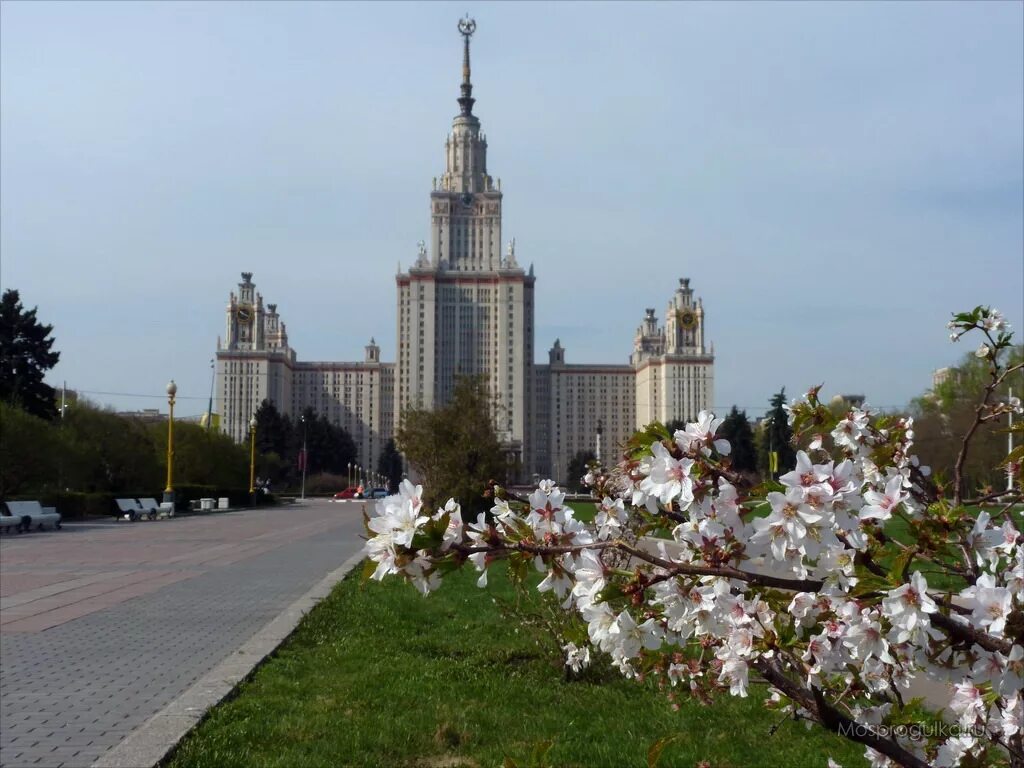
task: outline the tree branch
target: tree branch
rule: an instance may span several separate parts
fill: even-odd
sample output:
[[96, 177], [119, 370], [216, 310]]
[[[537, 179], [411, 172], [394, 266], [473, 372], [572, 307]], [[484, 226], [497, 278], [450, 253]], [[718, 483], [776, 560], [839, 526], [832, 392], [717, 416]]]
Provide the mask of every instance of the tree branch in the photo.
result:
[[635, 558], [659, 567], [674, 575], [716, 576], [738, 580], [757, 586], [762, 586], [794, 591], [819, 592], [823, 585], [822, 581], [779, 577], [751, 572], [728, 566], [708, 566], [679, 563], [661, 558], [616, 539], [603, 542], [575, 545], [545, 545], [522, 541], [513, 544], [497, 546], [466, 546], [461, 544], [453, 545], [451, 549], [465, 555], [489, 552], [499, 556], [519, 551], [537, 555], [575, 554], [584, 550], [602, 550], [612, 548], [617, 549]]
[[844, 737], [869, 747], [902, 765], [906, 768], [928, 768], [928, 763], [906, 750], [895, 741], [881, 737], [870, 726], [858, 723], [848, 717], [827, 702], [818, 688], [807, 689], [791, 679], [780, 669], [767, 660], [759, 657], [752, 664], [768, 682], [797, 704], [815, 715], [824, 727]]
[[932, 624], [944, 630], [951, 635], [963, 640], [967, 640], [991, 652], [998, 651], [1004, 654], [1009, 654], [1012, 647], [1010, 640], [997, 638], [968, 624], [962, 623], [944, 614], [938, 612], [930, 614]]

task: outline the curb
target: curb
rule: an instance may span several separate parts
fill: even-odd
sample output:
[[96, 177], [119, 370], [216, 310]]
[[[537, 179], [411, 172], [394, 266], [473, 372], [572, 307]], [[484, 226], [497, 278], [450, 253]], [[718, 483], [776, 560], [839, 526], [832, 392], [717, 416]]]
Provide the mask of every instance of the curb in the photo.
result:
[[345, 561], [255, 634], [238, 649], [160, 711], [145, 722], [93, 763], [92, 768], [149, 768], [158, 764], [175, 748], [182, 738], [202, 720], [210, 709], [226, 697], [292, 633], [303, 617], [365, 558], [361, 551]]

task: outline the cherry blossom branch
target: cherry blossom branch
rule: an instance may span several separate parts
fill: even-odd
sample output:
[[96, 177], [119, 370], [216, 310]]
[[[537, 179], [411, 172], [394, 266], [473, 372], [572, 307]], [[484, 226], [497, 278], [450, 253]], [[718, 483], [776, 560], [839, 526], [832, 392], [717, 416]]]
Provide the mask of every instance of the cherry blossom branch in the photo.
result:
[[865, 745], [908, 768], [929, 768], [927, 763], [905, 749], [894, 741], [881, 737], [869, 726], [855, 722], [828, 703], [817, 688], [807, 689], [793, 681], [786, 674], [767, 659], [759, 658], [753, 661], [753, 665], [766, 680], [790, 699], [814, 715], [825, 728], [849, 739]]
[[668, 571], [672, 575], [690, 575], [723, 577], [745, 582], [758, 586], [770, 587], [798, 592], [818, 592], [823, 586], [823, 581], [779, 577], [746, 571], [728, 566], [705, 566], [679, 563], [661, 558], [634, 547], [619, 539], [602, 542], [573, 545], [543, 545], [522, 541], [511, 544], [477, 546], [453, 545], [450, 549], [465, 555], [484, 553], [490, 553], [499, 556], [517, 552], [523, 552], [535, 555], [577, 554], [585, 550], [617, 549], [635, 558]]
[[[620, 539], [587, 544], [571, 545], [541, 545], [523, 541], [508, 545], [467, 546], [460, 544], [453, 545], [452, 549], [465, 556], [481, 553], [489, 553], [498, 558], [517, 552], [539, 555], [577, 554], [584, 550], [594, 550], [617, 549], [633, 557], [663, 569], [671, 575], [717, 576], [746, 582], [754, 585], [800, 592], [818, 593], [823, 585], [822, 581], [793, 579], [754, 573], [727, 566], [704, 566], [680, 563], [658, 557], [629, 545]], [[997, 638], [985, 632], [940, 613], [930, 614], [933, 624], [955, 637], [978, 645], [986, 650], [1009, 654], [1012, 644], [1009, 640]]]
[[968, 454], [969, 443], [977, 429], [984, 420], [984, 412], [994, 391], [1005, 379], [1012, 372], [1024, 367], [1024, 363], [1009, 366], [1000, 374], [999, 367], [996, 357], [999, 346], [986, 329], [982, 329], [985, 336], [990, 343], [991, 367], [990, 373], [991, 381], [984, 390], [984, 397], [975, 410], [975, 419], [963, 438], [954, 468], [954, 505], [959, 506], [964, 503], [962, 499], [962, 470]]
[[930, 614], [931, 622], [951, 635], [959, 639], [969, 641], [990, 652], [998, 651], [1008, 655], [1012, 648], [1011, 640], [997, 638], [968, 624], [957, 621], [951, 617], [938, 612]]
[[965, 505], [978, 505], [995, 500], [1001, 499], [1006, 497], [1010, 497], [1012, 505], [1014, 498], [1019, 499], [1021, 493], [1004, 490], [994, 491], [986, 495], [971, 499], [967, 499], [962, 502]]

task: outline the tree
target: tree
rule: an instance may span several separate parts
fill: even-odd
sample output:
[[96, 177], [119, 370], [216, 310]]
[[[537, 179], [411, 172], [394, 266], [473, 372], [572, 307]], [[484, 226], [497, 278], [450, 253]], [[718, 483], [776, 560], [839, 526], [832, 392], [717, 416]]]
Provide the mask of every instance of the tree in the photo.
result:
[[[915, 440], [920, 461], [931, 467], [937, 479], [944, 483], [951, 481], [961, 444], [954, 437], [962, 434], [974, 418], [980, 396], [991, 379], [988, 360], [979, 358], [973, 351], [966, 354], [958, 365], [949, 369], [943, 381], [936, 384], [932, 391], [913, 400], [910, 411], [915, 423]], [[978, 426], [973, 439], [974, 446], [963, 467], [963, 483], [969, 488], [1000, 488], [1006, 483], [1005, 473], [997, 466], [1007, 450], [1008, 417], [1004, 414]], [[1017, 375], [1015, 380], [1008, 380], [996, 394], [1006, 400], [1011, 387], [1016, 397], [1024, 397], [1024, 376]], [[1024, 346], [1017, 345], [1002, 351], [1006, 364], [1013, 365], [1024, 360]]]
[[267, 480], [275, 487], [293, 482], [297, 472], [296, 462], [292, 460], [293, 455], [294, 428], [291, 421], [281, 413], [269, 399], [263, 399], [255, 414], [257, 425], [256, 432], [257, 476]]
[[58, 479], [60, 454], [63, 449], [58, 431], [52, 423], [0, 401], [0, 500], [15, 495], [55, 487]]
[[81, 400], [68, 412], [61, 424], [68, 447], [68, 460], [65, 472], [69, 487], [92, 492], [119, 492], [138, 494], [164, 487], [165, 473], [166, 425], [163, 426], [163, 442], [154, 437], [150, 426], [135, 419], [121, 417], [109, 410], [93, 406]]
[[59, 360], [59, 353], [51, 350], [54, 340], [50, 335], [53, 329], [53, 325], [43, 325], [36, 319], [37, 307], [29, 311], [24, 310], [17, 290], [7, 289], [0, 300], [0, 399], [31, 414], [49, 420], [55, 418], [57, 411], [54, 400], [55, 390], [43, 381], [45, 372], [53, 368]]
[[282, 457], [288, 454], [293, 434], [293, 427], [289, 419], [282, 415], [270, 400], [264, 399], [256, 410], [255, 416], [257, 424], [256, 431], [256, 448], [258, 454], [274, 453]]
[[461, 377], [457, 380], [450, 404], [435, 410], [411, 409], [405, 412], [397, 435], [396, 444], [429, 489], [428, 502], [442, 504], [450, 497], [458, 498], [468, 510], [481, 510], [490, 506], [482, 499], [489, 482], [504, 480], [507, 464], [494, 427], [494, 403], [481, 379], [473, 377]]
[[757, 458], [753, 432], [745, 411], [739, 411], [734, 404], [718, 431], [718, 436], [729, 441], [731, 446], [730, 460], [734, 469], [741, 472], [757, 472]]
[[325, 472], [336, 474], [346, 474], [348, 464], [357, 462], [357, 454], [354, 442], [348, 432], [341, 427], [333, 424], [324, 416], [308, 406], [293, 424], [292, 430], [295, 456], [301, 451], [304, 439], [306, 447], [307, 475]]
[[587, 464], [596, 459], [596, 454], [591, 450], [583, 450], [576, 453], [569, 463], [567, 471], [567, 476], [564, 480], [566, 486], [570, 491], [577, 492], [586, 492], [587, 489], [583, 482], [583, 478], [588, 471]]
[[[911, 419], [854, 407], [839, 415], [818, 400], [816, 387], [786, 409], [797, 453], [796, 468], [777, 477], [786, 493], [771, 491], [757, 500], [765, 515], [749, 515], [721, 439], [703, 425], [676, 441], [659, 424], [634, 436], [621, 463], [593, 481], [602, 502], [592, 523], [580, 522], [550, 481], [542, 482], [526, 503], [499, 498], [485, 526], [452, 505], [431, 516], [413, 486], [373, 510], [364, 552], [373, 563], [364, 573], [378, 581], [394, 573], [428, 594], [467, 562], [482, 574], [476, 584], [486, 587], [489, 565], [506, 560], [503, 570], [521, 590], [533, 587], [527, 576], [533, 568], [547, 572], [536, 588], [574, 617], [559, 638], [567, 667], [575, 672], [590, 663], [591, 652], [607, 657], [627, 678], [650, 682], [650, 688], [708, 703], [717, 695], [764, 695], [766, 706], [865, 746], [872, 766], [1024, 766], [1024, 539], [1018, 507], [1024, 499], [1020, 489], [972, 498], [963, 492], [962, 473], [979, 425], [1010, 413], [1024, 414], [1020, 400], [999, 397], [1009, 378], [1024, 373], [1024, 363], [1006, 364], [999, 357], [1010, 346], [1010, 334], [999, 312], [982, 307], [953, 316], [954, 336], [977, 332], [986, 339], [976, 354], [988, 364], [988, 377], [959, 446], [949, 497], [930, 480], [911, 451], [916, 433]], [[931, 712], [910, 692], [923, 681], [949, 685], [954, 691], [928, 703], [946, 712]], [[643, 535], [656, 527], [672, 527], [675, 547]], [[1016, 474], [1024, 457], [1024, 445], [1004, 458]], [[772, 402], [781, 411], [784, 392]]]
[[378, 459], [376, 471], [386, 479], [389, 492], [396, 492], [403, 477], [403, 462], [401, 454], [398, 450], [394, 439], [388, 439]]
[[[792, 432], [788, 423], [788, 416], [783, 406], [786, 402], [784, 386], [781, 391], [772, 397], [770, 402], [771, 408], [762, 425], [758, 450], [759, 468], [764, 475], [773, 478], [792, 469], [795, 465], [796, 459], [795, 452], [791, 444]], [[771, 456], [773, 452], [777, 454], [777, 465], [772, 469]]]
[[[237, 443], [225, 434], [209, 432], [199, 425], [176, 421], [174, 428], [174, 484], [208, 485], [223, 488], [247, 488], [249, 484], [250, 455], [248, 441], [243, 444]], [[148, 425], [153, 442], [155, 455], [159, 457], [162, 473], [166, 474], [167, 421]]]
[[667, 422], [665, 426], [670, 436], [674, 434], [677, 430], [685, 430], [687, 421], [684, 419], [672, 419]]

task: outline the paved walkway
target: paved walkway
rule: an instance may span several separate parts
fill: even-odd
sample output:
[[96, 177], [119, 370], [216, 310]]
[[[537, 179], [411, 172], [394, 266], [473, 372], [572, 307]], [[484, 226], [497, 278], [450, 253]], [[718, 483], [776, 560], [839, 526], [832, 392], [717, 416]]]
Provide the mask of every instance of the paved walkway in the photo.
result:
[[309, 502], [297, 506], [134, 523], [66, 524], [62, 530], [0, 537], [0, 768], [89, 766], [228, 656], [362, 546], [362, 503]]

